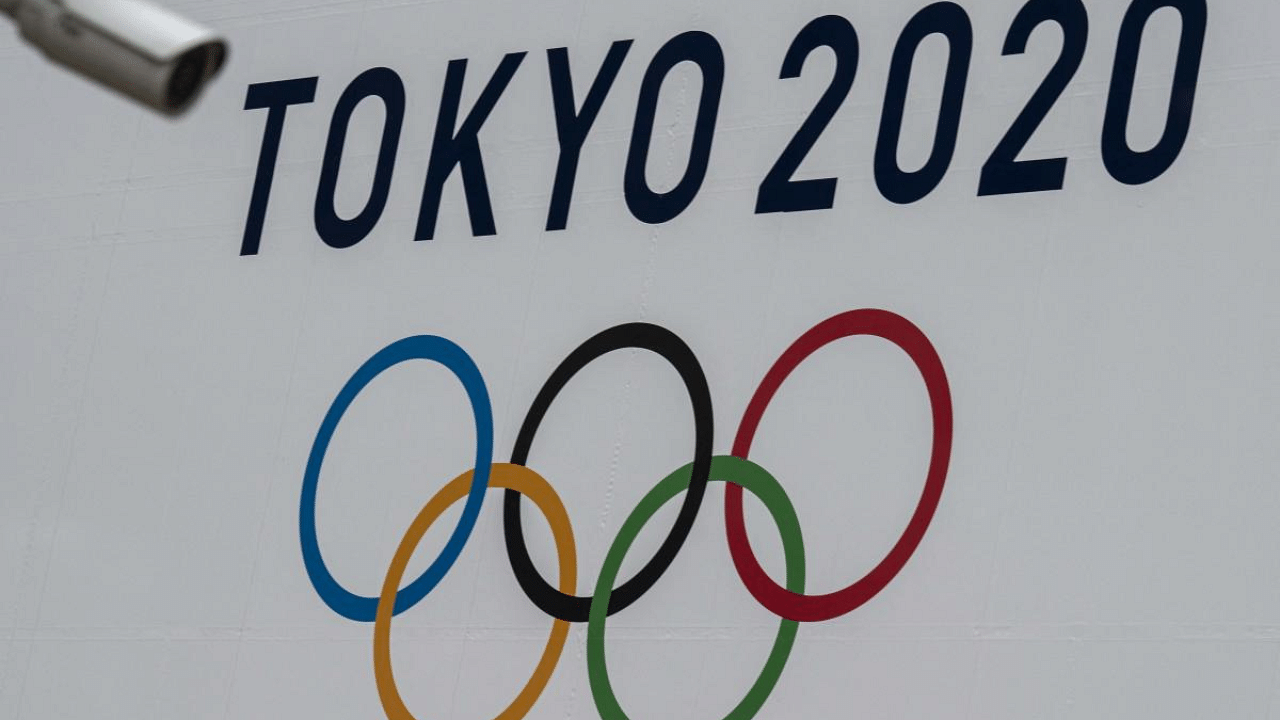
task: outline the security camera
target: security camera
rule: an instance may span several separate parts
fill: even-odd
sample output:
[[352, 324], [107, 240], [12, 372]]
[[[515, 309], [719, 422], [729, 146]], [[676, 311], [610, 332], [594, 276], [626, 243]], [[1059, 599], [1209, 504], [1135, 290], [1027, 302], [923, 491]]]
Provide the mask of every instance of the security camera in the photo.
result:
[[164, 113], [175, 116], [186, 110], [225, 62], [228, 50], [226, 41], [215, 32], [147, 0], [0, 0], [0, 9], [13, 16], [23, 36], [53, 60]]

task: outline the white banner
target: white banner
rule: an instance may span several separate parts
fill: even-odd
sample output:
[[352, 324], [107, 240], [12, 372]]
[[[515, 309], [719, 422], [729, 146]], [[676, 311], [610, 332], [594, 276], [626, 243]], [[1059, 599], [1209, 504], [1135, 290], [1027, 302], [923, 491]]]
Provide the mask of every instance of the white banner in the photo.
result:
[[60, 718], [760, 718], [1191, 719], [1280, 717], [1280, 444], [1280, 291], [1275, 229], [1280, 222], [1280, 6], [1269, 0], [1023, 0], [848, 3], [339, 0], [205, 0], [172, 7], [228, 36], [229, 62], [186, 118], [166, 119], [51, 64], [11, 32], [0, 39], [0, 646], [0, 720]]

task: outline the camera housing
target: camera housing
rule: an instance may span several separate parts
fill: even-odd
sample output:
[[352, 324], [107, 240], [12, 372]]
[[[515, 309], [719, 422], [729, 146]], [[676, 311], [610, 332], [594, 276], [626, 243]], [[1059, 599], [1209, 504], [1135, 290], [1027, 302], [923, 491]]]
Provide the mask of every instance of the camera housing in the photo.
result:
[[0, 8], [14, 17], [24, 37], [42, 50], [49, 58], [165, 114], [176, 116], [186, 111], [227, 60], [228, 45], [218, 33], [147, 0], [0, 0]]

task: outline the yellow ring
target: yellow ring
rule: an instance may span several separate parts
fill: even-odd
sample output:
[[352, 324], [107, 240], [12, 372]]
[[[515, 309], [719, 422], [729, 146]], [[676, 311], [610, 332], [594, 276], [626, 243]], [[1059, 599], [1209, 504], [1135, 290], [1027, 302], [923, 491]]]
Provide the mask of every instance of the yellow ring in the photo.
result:
[[[428, 529], [449, 506], [468, 495], [474, 471], [468, 471], [452, 481], [431, 498], [413, 521], [397, 549], [388, 569], [377, 607], [374, 628], [374, 668], [377, 687], [388, 720], [417, 720], [403, 703], [394, 679], [390, 654], [390, 627], [398, 588], [413, 553]], [[529, 498], [544, 514], [551, 528], [559, 561], [559, 591], [566, 594], [576, 593], [576, 549], [569, 517], [559, 496], [547, 481], [535, 472], [523, 466], [508, 464], [493, 464], [488, 487], [514, 490]], [[532, 675], [516, 698], [494, 720], [519, 720], [526, 715], [546, 687], [562, 652], [569, 629], [569, 622], [557, 619], [553, 623], [548, 642]]]

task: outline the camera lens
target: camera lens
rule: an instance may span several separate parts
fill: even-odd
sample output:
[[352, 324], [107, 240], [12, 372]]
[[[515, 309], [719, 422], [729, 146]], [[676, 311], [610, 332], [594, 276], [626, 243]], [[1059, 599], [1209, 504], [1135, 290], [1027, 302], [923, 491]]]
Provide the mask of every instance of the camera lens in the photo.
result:
[[203, 83], [209, 60], [209, 49], [207, 45], [189, 51], [180, 57], [170, 78], [167, 90], [167, 103], [170, 109], [180, 109], [191, 101]]

